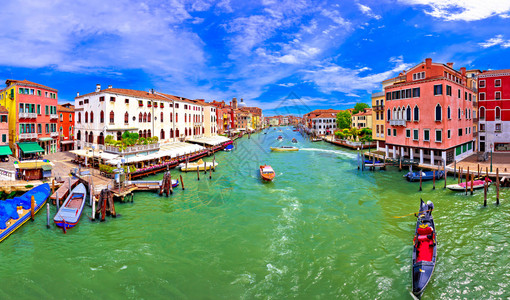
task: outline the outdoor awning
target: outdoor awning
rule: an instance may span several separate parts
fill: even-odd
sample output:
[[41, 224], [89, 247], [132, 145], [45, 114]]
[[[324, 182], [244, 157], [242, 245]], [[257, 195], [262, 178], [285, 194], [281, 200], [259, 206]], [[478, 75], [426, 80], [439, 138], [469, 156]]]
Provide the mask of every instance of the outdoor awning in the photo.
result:
[[44, 164], [46, 165], [42, 165], [42, 167], [41, 167], [43, 171], [50, 171], [52, 170], [52, 166], [48, 164]]
[[50, 137], [42, 137], [38, 139], [40, 140], [38, 141], [51, 141], [54, 139]]
[[0, 155], [12, 155], [12, 152], [10, 148], [8, 148], [10, 147], [6, 145], [4, 146], [0, 146]]
[[75, 142], [72, 140], [68, 140], [66, 141], [61, 141], [60, 144], [71, 144]]
[[19, 147], [24, 154], [37, 153], [44, 152], [44, 149], [41, 147], [35, 142], [25, 142], [23, 143], [17, 143]]

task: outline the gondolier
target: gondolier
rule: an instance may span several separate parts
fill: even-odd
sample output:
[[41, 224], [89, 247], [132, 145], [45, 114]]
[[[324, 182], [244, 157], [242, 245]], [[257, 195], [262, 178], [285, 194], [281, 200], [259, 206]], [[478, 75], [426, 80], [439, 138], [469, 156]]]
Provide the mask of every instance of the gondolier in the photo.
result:
[[427, 201], [428, 209], [430, 212], [431, 214], [434, 208], [434, 205], [432, 201], [428, 200], [430, 201]]

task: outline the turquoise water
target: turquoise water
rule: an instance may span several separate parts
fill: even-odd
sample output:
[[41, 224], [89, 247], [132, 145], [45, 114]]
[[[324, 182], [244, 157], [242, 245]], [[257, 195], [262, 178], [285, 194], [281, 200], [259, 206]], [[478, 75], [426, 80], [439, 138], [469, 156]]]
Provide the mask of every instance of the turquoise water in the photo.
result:
[[[83, 215], [79, 225], [64, 234], [53, 226], [47, 230], [44, 210], [0, 245], [0, 299], [26, 298], [135, 299], [313, 299], [410, 299], [411, 280], [410, 263], [415, 217], [393, 218], [414, 212], [418, 208], [420, 197], [435, 202], [435, 218], [438, 234], [438, 261], [433, 278], [422, 299], [458, 298], [481, 299], [510, 298], [509, 207], [510, 191], [501, 190], [502, 205], [495, 207], [495, 190], [491, 186], [488, 207], [483, 207], [483, 191], [476, 191], [472, 197], [442, 189], [443, 181], [433, 191], [431, 182], [424, 183], [422, 192], [418, 192], [418, 183], [407, 183], [396, 168], [374, 172], [357, 171], [355, 153], [323, 142], [310, 143], [288, 127], [281, 132], [270, 129], [267, 134], [257, 134], [237, 140], [237, 151], [217, 153], [216, 159], [220, 164], [211, 179], [202, 173], [198, 182], [195, 173], [182, 173], [186, 190], [177, 189], [169, 198], [150, 193], [136, 193], [134, 203], [117, 203], [116, 208], [120, 216], [103, 223], [90, 221]], [[264, 163], [272, 165], [278, 175], [273, 183], [261, 183], [257, 166]], [[293, 136], [298, 139], [299, 152], [270, 153], [269, 146], [289, 145]], [[276, 142], [277, 135], [285, 135], [284, 142]], [[174, 178], [181, 173], [177, 170], [172, 170]], [[162, 178], [161, 174], [146, 179]], [[85, 213], [91, 215], [87, 206]]]

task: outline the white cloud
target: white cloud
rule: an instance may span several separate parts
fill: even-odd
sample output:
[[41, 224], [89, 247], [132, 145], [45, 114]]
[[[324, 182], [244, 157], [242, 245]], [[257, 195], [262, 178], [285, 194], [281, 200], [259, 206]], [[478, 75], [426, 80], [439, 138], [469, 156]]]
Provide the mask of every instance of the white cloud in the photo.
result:
[[478, 44], [482, 47], [485, 48], [487, 48], [495, 46], [500, 45], [504, 48], [508, 48], [510, 43], [510, 40], [505, 40], [503, 39], [503, 35], [496, 35], [495, 37], [491, 38], [484, 42]]
[[355, 91], [364, 91], [369, 92], [380, 89], [381, 82], [393, 76], [397, 73], [409, 68], [411, 64], [404, 63], [402, 56], [390, 58], [390, 62], [395, 66], [391, 69], [381, 73], [375, 73], [364, 75], [362, 73], [371, 70], [367, 67], [363, 67], [355, 69], [346, 68], [332, 63], [322, 66], [316, 70], [305, 72], [304, 79], [313, 81], [318, 87], [322, 91], [326, 93], [337, 92], [341, 92], [353, 96]]
[[424, 12], [436, 18], [443, 19], [447, 21], [473, 21], [485, 19], [494, 16], [500, 16], [504, 18], [507, 17], [510, 10], [510, 0], [399, 0], [400, 2], [413, 5], [422, 5], [427, 6], [431, 9]]
[[377, 20], [381, 19], [381, 16], [374, 13], [373, 12], [371, 8], [365, 5], [358, 3], [357, 4], [358, 7], [362, 13]]
[[329, 10], [323, 9], [321, 12], [322, 15], [330, 19], [337, 24], [342, 26], [346, 26], [347, 27], [351, 25], [351, 23], [343, 18], [340, 14], [340, 12], [336, 10]]
[[282, 83], [277, 85], [280, 85], [278, 86], [287, 87], [291, 87], [296, 85], [296, 83]]

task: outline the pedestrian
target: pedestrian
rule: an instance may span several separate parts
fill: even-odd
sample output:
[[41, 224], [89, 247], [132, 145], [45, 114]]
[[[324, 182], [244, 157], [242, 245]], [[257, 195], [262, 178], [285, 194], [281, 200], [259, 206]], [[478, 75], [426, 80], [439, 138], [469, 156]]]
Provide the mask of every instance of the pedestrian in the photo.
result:
[[430, 212], [431, 214], [434, 208], [434, 205], [432, 201], [428, 200], [430, 201], [427, 201], [428, 209]]

